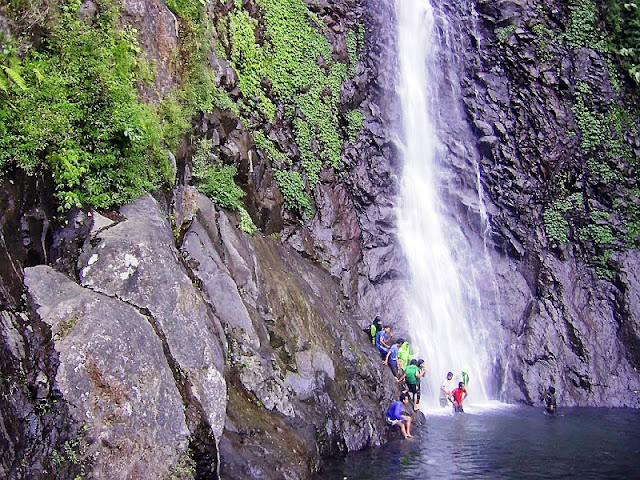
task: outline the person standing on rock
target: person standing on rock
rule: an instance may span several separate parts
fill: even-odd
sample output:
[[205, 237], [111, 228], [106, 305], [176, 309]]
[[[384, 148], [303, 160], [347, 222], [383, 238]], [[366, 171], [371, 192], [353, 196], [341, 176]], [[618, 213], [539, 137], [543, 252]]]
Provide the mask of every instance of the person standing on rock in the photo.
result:
[[383, 327], [381, 323], [381, 319], [380, 316], [376, 316], [370, 328], [370, 333], [372, 341], [372, 342], [375, 346], [377, 333], [383, 330]]
[[453, 407], [455, 413], [464, 413], [463, 406], [463, 400], [467, 397], [467, 393], [464, 382], [459, 382], [458, 387], [451, 392], [453, 399]]
[[412, 359], [407, 367], [403, 376], [398, 380], [399, 382], [406, 381], [408, 390], [412, 395], [414, 412], [419, 410], [420, 394], [420, 380], [426, 373], [426, 368], [423, 368], [424, 360], [420, 359], [421, 360]]
[[410, 397], [408, 393], [402, 393], [400, 396], [400, 400], [393, 403], [386, 411], [386, 422], [391, 425], [399, 427], [403, 435], [404, 439], [412, 438], [411, 431], [411, 417], [404, 414], [403, 407], [408, 405]]
[[391, 338], [391, 328], [388, 326], [384, 326], [376, 335], [375, 341], [375, 345], [378, 350], [384, 359], [389, 351], [390, 345], [389, 343]]
[[398, 352], [401, 346], [405, 343], [404, 339], [400, 338], [390, 347], [383, 363], [384, 364], [389, 366], [394, 376], [394, 377], [398, 378]]

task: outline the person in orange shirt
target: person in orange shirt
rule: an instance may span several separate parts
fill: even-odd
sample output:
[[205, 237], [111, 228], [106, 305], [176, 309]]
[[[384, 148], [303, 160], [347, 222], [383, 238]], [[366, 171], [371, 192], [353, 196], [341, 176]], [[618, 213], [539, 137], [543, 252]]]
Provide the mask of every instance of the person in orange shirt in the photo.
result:
[[463, 406], [463, 400], [467, 397], [467, 393], [464, 382], [459, 382], [458, 388], [454, 389], [451, 393], [453, 400], [453, 407], [455, 413], [464, 413]]

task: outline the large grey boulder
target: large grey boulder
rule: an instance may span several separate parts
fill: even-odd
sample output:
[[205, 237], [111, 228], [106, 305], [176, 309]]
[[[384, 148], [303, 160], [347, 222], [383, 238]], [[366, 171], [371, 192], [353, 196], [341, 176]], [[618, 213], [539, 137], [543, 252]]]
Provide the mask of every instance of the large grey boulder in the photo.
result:
[[[82, 438], [74, 445], [86, 444], [86, 450], [77, 452], [91, 469], [87, 472], [92, 478], [100, 479], [161, 478], [168, 475], [187, 451], [189, 432], [186, 424], [181, 396], [175, 384], [170, 367], [164, 355], [162, 343], [147, 318], [130, 305], [80, 286], [63, 275], [46, 266], [38, 266], [25, 269], [25, 283], [32, 308], [40, 318], [50, 326], [55, 349], [59, 355], [59, 364], [55, 379], [74, 420], [81, 426]], [[20, 350], [20, 341], [15, 341], [14, 348]]]
[[170, 363], [177, 374], [185, 401], [195, 413], [190, 418], [196, 418], [190, 428], [193, 434], [198, 425], [218, 440], [222, 434], [227, 400], [226, 385], [223, 374], [225, 364], [224, 353], [226, 346], [222, 329], [218, 320], [212, 313], [183, 266], [173, 243], [174, 237], [166, 215], [152, 196], [146, 196], [120, 210], [124, 220], [112, 227], [100, 231], [80, 259], [79, 267], [81, 285], [122, 300], [145, 312], [163, 343]]

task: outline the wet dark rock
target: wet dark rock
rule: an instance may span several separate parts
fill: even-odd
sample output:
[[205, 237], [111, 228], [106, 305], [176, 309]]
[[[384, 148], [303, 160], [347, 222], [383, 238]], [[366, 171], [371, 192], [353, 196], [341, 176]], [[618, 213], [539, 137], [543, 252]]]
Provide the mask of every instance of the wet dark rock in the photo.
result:
[[152, 89], [140, 84], [139, 88], [143, 96], [154, 102], [161, 101], [170, 91], [177, 82], [177, 66], [175, 58], [178, 48], [179, 25], [176, 17], [162, 0], [123, 0], [120, 11], [122, 25], [130, 25], [136, 29], [138, 41], [148, 58], [153, 61], [155, 72], [155, 81]]

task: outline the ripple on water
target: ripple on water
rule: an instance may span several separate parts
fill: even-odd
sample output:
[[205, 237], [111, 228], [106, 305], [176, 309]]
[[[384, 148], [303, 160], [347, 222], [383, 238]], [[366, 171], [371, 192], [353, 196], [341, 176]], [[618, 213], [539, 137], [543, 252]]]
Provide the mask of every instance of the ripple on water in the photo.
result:
[[425, 409], [426, 423], [414, 432], [416, 437], [413, 441], [394, 440], [385, 446], [351, 454], [329, 463], [317, 479], [376, 480], [389, 479], [546, 479], [632, 479], [640, 470], [640, 435], [636, 432], [640, 426], [640, 410], [579, 408], [561, 410], [559, 416], [547, 416], [538, 408], [510, 406], [494, 402], [489, 404], [464, 406], [469, 413], [454, 415], [447, 409]]

